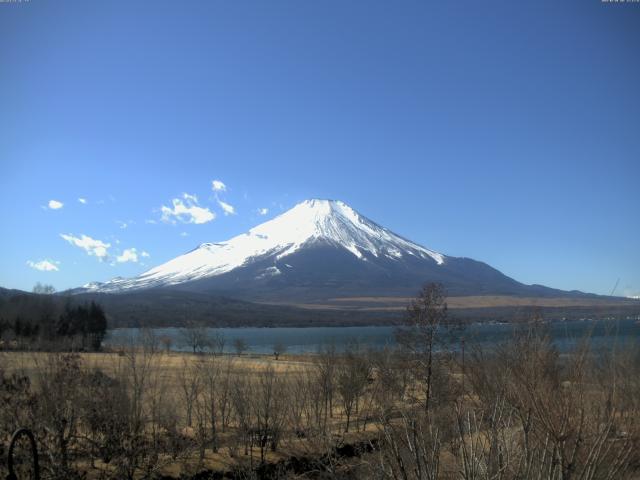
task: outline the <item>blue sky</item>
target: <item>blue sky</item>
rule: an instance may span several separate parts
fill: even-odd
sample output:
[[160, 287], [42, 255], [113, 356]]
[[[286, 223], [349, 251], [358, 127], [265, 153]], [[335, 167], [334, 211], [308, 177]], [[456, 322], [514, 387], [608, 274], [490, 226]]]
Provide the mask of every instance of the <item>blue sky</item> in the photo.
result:
[[[342, 199], [370, 218], [415, 241], [443, 253], [482, 260], [523, 282], [608, 294], [620, 277], [617, 294], [640, 295], [640, 3], [612, 4], [591, 0], [411, 2], [337, 1], [99, 1], [33, 0], [20, 3], [0, 3], [0, 286], [30, 290], [36, 281], [51, 283], [59, 290], [113, 277], [135, 275], [207, 241], [225, 240], [309, 197]], [[187, 208], [196, 215], [176, 217], [171, 212]], [[222, 180], [227, 190], [213, 191], [212, 180]], [[218, 199], [235, 208], [226, 216]], [[61, 208], [49, 208], [51, 199], [63, 203]]]

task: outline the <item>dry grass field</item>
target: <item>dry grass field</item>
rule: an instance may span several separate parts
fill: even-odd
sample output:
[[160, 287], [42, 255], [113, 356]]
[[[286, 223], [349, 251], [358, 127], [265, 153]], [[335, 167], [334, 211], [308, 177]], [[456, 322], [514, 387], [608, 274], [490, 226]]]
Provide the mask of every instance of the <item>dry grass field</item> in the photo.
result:
[[[199, 436], [198, 427], [212, 419], [203, 402], [227, 403], [226, 408], [231, 408], [230, 382], [240, 379], [243, 384], [250, 385], [245, 393], [252, 396], [251, 389], [259, 390], [265, 375], [273, 379], [278, 390], [273, 392], [275, 404], [267, 407], [280, 416], [278, 428], [291, 432], [297, 428], [289, 417], [292, 412], [286, 403], [296, 396], [293, 390], [302, 388], [313, 378], [317, 369], [317, 359], [310, 355], [283, 355], [277, 360], [271, 355], [226, 355], [222, 356], [159, 351], [151, 352], [141, 349], [116, 352], [84, 352], [73, 354], [84, 374], [99, 371], [112, 378], [127, 382], [138, 376], [144, 390], [139, 393], [147, 414], [155, 418], [148, 423], [154, 423], [163, 413], [153, 412], [161, 404], [170, 410], [177, 429], [174, 433], [185, 441], [185, 449], [176, 457], [162, 453], [157, 460], [160, 467], [153, 469], [155, 475], [179, 476], [204, 470], [231, 471], [240, 464], [248, 468], [254, 467], [263, 461], [271, 463], [294, 456], [318, 456], [333, 445], [369, 440], [376, 434], [374, 423], [360, 425], [351, 418], [351, 432], [344, 432], [345, 416], [336, 398], [327, 417], [326, 430], [338, 434], [311, 441], [294, 434], [282, 435], [277, 451], [267, 448], [261, 453], [256, 439], [241, 456], [242, 445], [233, 419], [217, 435], [218, 448], [203, 448], [200, 454], [196, 445]], [[7, 351], [0, 353], [0, 372], [8, 376], [14, 375], [28, 377], [34, 390], [45, 388], [54, 363], [59, 362], [66, 354], [41, 352]], [[89, 478], [101, 478], [105, 475], [118, 477], [121, 473], [111, 465], [97, 458], [90, 462], [78, 457], [76, 467], [85, 470]], [[206, 400], [207, 380], [212, 380], [214, 390]], [[78, 436], [83, 437], [88, 432], [77, 432]], [[134, 478], [144, 478], [138, 471]], [[147, 425], [145, 429], [154, 428], [158, 425]], [[215, 378], [206, 377], [213, 372]], [[243, 398], [248, 402], [255, 399]], [[303, 414], [298, 410], [295, 415]]]
[[[270, 367], [280, 374], [290, 374], [311, 368], [314, 364], [312, 355], [282, 355], [279, 360], [275, 360], [273, 355], [261, 355], [257, 354], [241, 355], [225, 355], [219, 358], [220, 362], [231, 362], [237, 370], [258, 374]], [[6, 372], [26, 372], [32, 374], [41, 366], [48, 361], [51, 354], [46, 352], [0, 351], [0, 364]], [[154, 358], [154, 368], [160, 369], [167, 378], [175, 379], [179, 377], [186, 365], [194, 365], [202, 361], [203, 355], [184, 352], [162, 352], [157, 353]], [[121, 369], [126, 359], [126, 354], [115, 352], [79, 352], [78, 355], [86, 369], [98, 368], [108, 373], [113, 374]]]
[[0, 441], [5, 446], [11, 432], [21, 425], [34, 430], [41, 454], [44, 479], [131, 479], [188, 478], [224, 472], [232, 478], [401, 478], [412, 479], [512, 480], [525, 478], [610, 480], [639, 478], [640, 467], [640, 354], [636, 344], [623, 350], [591, 351], [588, 340], [571, 352], [559, 356], [542, 328], [535, 324], [494, 348], [469, 346], [466, 357], [437, 349], [437, 330], [423, 325], [402, 341], [399, 350], [338, 352], [329, 350], [313, 355], [235, 355], [174, 353], [157, 348], [157, 341], [135, 349], [96, 353], [0, 351], [0, 398], [5, 403], [0, 415]]
[[[513, 307], [521, 308], [525, 307], [532, 308], [588, 308], [605, 310], [612, 307], [636, 307], [640, 308], [640, 304], [637, 300], [620, 298], [566, 297], [545, 298], [541, 297], [524, 297], [501, 295], [480, 295], [476, 296], [467, 296], [447, 297], [447, 306], [452, 310], [467, 309], [484, 309]], [[325, 301], [309, 303], [297, 303], [293, 306], [313, 310], [340, 310], [394, 312], [404, 311], [411, 298], [407, 297], [348, 297], [330, 298]]]

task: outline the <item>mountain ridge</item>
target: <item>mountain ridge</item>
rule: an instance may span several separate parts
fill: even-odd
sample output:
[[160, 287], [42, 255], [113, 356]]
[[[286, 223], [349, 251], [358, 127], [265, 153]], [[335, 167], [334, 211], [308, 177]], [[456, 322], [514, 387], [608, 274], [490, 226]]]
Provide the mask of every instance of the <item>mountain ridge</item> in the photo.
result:
[[470, 258], [448, 256], [411, 241], [376, 223], [340, 200], [312, 199], [302, 202], [278, 216], [226, 241], [203, 243], [188, 252], [132, 278], [116, 278], [104, 283], [90, 283], [72, 293], [119, 293], [160, 288], [216, 294], [258, 302], [281, 301], [313, 301], [342, 296], [413, 295], [422, 284], [431, 281], [442, 283], [450, 295], [502, 295], [554, 297], [592, 295], [576, 291], [568, 292], [539, 285], [524, 285], [487, 264]]

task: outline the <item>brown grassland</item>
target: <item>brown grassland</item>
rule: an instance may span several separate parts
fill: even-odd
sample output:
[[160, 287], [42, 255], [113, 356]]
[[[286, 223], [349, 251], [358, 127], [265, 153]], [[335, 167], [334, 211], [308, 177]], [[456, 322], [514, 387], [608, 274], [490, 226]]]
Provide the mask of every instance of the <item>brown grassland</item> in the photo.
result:
[[[542, 308], [546, 307], [565, 308], [588, 307], [598, 309], [604, 309], [608, 307], [631, 306], [637, 306], [639, 302], [635, 300], [620, 298], [562, 297], [524, 297], [501, 295], [480, 295], [476, 296], [467, 296], [447, 297], [448, 309], [475, 309], [513, 307], [523, 307]], [[314, 310], [338, 310], [347, 309], [367, 311], [403, 311], [412, 299], [408, 297], [383, 296], [385, 297], [348, 297], [330, 298], [323, 302], [305, 303], [295, 303], [296, 307]]]
[[[427, 287], [408, 309], [408, 322], [394, 350], [366, 351], [355, 345], [341, 353], [329, 348], [315, 355], [291, 356], [227, 355], [215, 349], [192, 354], [168, 352], [151, 333], [141, 345], [107, 353], [0, 351], [0, 438], [3, 470], [11, 431], [26, 426], [37, 436], [42, 478], [55, 479], [261, 478], [331, 478], [507, 480], [523, 479], [594, 480], [632, 479], [640, 477], [640, 350], [637, 343], [612, 345], [605, 350], [592, 350], [588, 338], [570, 353], [559, 355], [542, 325], [534, 322], [520, 327], [509, 340], [488, 349], [468, 345], [466, 352], [448, 351], [443, 337], [460, 334], [457, 325], [449, 324], [440, 290]], [[29, 462], [24, 456], [24, 445], [18, 445], [18, 467], [28, 479]]]

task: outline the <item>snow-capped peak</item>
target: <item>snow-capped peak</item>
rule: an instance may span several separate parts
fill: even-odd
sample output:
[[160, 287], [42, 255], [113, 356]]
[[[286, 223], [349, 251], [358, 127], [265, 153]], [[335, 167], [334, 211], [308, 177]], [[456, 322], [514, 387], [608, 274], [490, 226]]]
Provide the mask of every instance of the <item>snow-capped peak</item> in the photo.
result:
[[[96, 287], [101, 291], [118, 291], [176, 284], [223, 274], [266, 256], [273, 256], [276, 261], [288, 256], [306, 246], [325, 244], [344, 249], [363, 261], [369, 256], [396, 259], [411, 256], [432, 260], [440, 266], [445, 260], [444, 256], [404, 239], [363, 216], [342, 201], [313, 199], [301, 202], [279, 216], [225, 242], [213, 243], [204, 243], [195, 249], [148, 271], [133, 279], [115, 279]], [[280, 274], [277, 268], [270, 273]]]
[[327, 241], [347, 249], [360, 259], [366, 251], [375, 256], [388, 254], [395, 257], [401, 255], [403, 250], [410, 250], [409, 254], [428, 255], [440, 264], [444, 261], [442, 255], [419, 246], [396, 235], [361, 215], [343, 201], [312, 199], [298, 204], [288, 211], [271, 221], [262, 224], [250, 230], [248, 234], [267, 239], [274, 239], [278, 245], [288, 245], [277, 257], [281, 258], [294, 252], [302, 245], [312, 241]]

